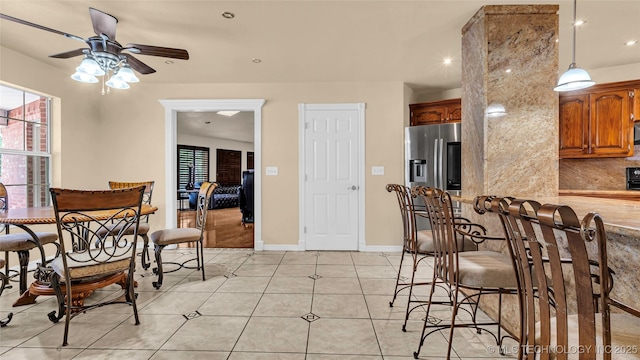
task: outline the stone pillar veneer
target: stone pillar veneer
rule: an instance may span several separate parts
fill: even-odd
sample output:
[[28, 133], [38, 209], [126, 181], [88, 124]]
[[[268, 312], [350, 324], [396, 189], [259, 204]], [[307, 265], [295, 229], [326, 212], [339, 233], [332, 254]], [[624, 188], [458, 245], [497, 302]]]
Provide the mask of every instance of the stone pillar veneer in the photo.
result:
[[[486, 194], [505, 196], [530, 197], [558, 196], [558, 94], [553, 90], [558, 76], [558, 5], [491, 5], [482, 7], [462, 29], [462, 191], [464, 197]], [[508, 115], [496, 118], [488, 118], [485, 114], [486, 107], [492, 103], [502, 103], [505, 107]]]

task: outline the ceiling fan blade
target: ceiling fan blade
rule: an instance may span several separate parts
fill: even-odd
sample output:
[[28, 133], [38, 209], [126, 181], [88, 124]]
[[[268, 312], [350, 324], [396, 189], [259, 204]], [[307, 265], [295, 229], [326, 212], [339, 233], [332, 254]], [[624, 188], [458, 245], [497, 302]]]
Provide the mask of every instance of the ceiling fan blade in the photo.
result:
[[81, 55], [85, 54], [85, 52], [88, 49], [84, 49], [80, 48], [81, 49], [77, 49], [60, 53], [49, 55], [49, 57], [54, 58], [59, 58], [63, 59], [70, 58]]
[[90, 7], [89, 10], [95, 34], [99, 36], [103, 34], [107, 36], [111, 40], [115, 40], [116, 34], [116, 25], [118, 21], [115, 17], [111, 15]]
[[138, 54], [144, 55], [164, 57], [170, 58], [174, 58], [184, 60], [189, 60], [189, 55], [187, 50], [182, 49], [170, 48], [154, 46], [138, 44], [127, 44], [126, 48], [135, 48], [139, 50]]
[[11, 21], [28, 26], [30, 26], [38, 29], [47, 31], [67, 37], [72, 39], [81, 41], [86, 42], [84, 38], [57, 30], [40, 25], [33, 23], [20, 19], [4, 14], [0, 13], [0, 18]]
[[156, 72], [156, 70], [155, 70], [144, 63], [133, 56], [129, 54], [120, 54], [126, 56], [127, 59], [127, 63], [131, 66], [131, 68], [144, 75], [149, 74]]

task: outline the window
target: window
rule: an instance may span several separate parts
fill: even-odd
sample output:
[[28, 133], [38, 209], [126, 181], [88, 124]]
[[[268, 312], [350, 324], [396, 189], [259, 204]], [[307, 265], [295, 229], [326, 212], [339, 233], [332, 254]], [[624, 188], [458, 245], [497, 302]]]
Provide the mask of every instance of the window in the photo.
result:
[[193, 182], [204, 182], [209, 180], [209, 148], [185, 145], [177, 145], [178, 154], [177, 155], [178, 167], [177, 171], [178, 177], [178, 190], [185, 189], [185, 187], [190, 181], [189, 177], [190, 171], [190, 167], [193, 167]]
[[50, 204], [50, 197], [49, 193], [51, 168], [50, 137], [50, 113], [51, 99], [4, 85], [0, 85], [0, 180], [7, 188], [10, 208], [18, 208], [40, 206], [46, 206]]

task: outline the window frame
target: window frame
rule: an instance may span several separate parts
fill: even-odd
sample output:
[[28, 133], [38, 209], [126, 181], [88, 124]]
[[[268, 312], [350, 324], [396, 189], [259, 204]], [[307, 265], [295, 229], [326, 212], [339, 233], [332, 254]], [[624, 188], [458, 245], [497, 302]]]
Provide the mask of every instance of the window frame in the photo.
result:
[[[21, 122], [23, 131], [23, 139], [22, 150], [14, 149], [7, 149], [2, 146], [2, 142], [0, 140], [0, 160], [3, 155], [18, 156], [24, 156], [27, 162], [33, 162], [43, 159], [47, 162], [45, 166], [37, 166], [32, 168], [46, 171], [46, 176], [44, 179], [44, 183], [40, 182], [41, 176], [33, 177], [32, 183], [28, 183], [29, 175], [25, 176], [26, 181], [22, 183], [3, 183], [10, 193], [12, 188], [25, 188], [27, 194], [27, 207], [31, 207], [50, 206], [51, 202], [49, 191], [52, 185], [53, 169], [51, 149], [52, 129], [52, 111], [53, 101], [52, 97], [23, 89], [19, 87], [4, 83], [0, 83], [0, 87], [5, 88], [22, 93], [22, 105], [3, 111], [0, 121], [0, 126], [8, 126], [10, 121], [16, 121]], [[28, 146], [28, 130], [29, 126], [40, 127], [45, 125], [46, 148], [44, 151], [40, 150], [40, 146], [31, 146], [32, 150], [27, 150]], [[39, 122], [26, 119], [26, 106], [35, 101], [44, 101], [45, 105], [45, 119], [40, 118]], [[17, 109], [22, 106], [22, 118], [17, 118], [9, 116], [9, 111]], [[41, 99], [27, 102], [27, 95], [32, 95]], [[40, 139], [40, 136], [34, 136], [33, 139]], [[39, 187], [41, 190], [35, 191], [33, 190]], [[9, 207], [13, 203], [10, 198]]]
[[[176, 164], [177, 184], [177, 190], [181, 190], [185, 189], [185, 185], [189, 182], [189, 178], [186, 182], [180, 180], [185, 174], [183, 166], [183, 162], [181, 158], [181, 151], [191, 151], [193, 154], [191, 158], [192, 164], [196, 157], [196, 152], [201, 152], [206, 154], [206, 169], [204, 168], [197, 169], [194, 167], [195, 172], [194, 177], [194, 182], [204, 182], [209, 180], [210, 176], [211, 159], [210, 148], [206, 147], [190, 145], [178, 144], [177, 147], [177, 160]], [[188, 173], [187, 171], [186, 176], [188, 178]]]

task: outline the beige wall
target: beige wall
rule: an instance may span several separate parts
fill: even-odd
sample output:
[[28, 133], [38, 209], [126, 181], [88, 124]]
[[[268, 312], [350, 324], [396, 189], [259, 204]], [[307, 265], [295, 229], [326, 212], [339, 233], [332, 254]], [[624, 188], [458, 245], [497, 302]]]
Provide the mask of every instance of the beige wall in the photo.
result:
[[[367, 246], [401, 246], [401, 224], [395, 197], [383, 190], [386, 184], [392, 182], [403, 183], [403, 129], [408, 120], [407, 107], [412, 91], [401, 82], [236, 84], [192, 84], [172, 85], [147, 83], [144, 77], [128, 91], [113, 90], [110, 95], [100, 96], [100, 84], [82, 84], [72, 81], [67, 74], [47, 65], [3, 48], [1, 54], [0, 80], [61, 98], [59, 127], [53, 134], [56, 140], [54, 161], [60, 175], [53, 185], [77, 188], [105, 188], [109, 179], [126, 180], [156, 180], [153, 199], [159, 210], [150, 220], [152, 229], [164, 228], [166, 206], [164, 177], [165, 171], [164, 109], [158, 99], [266, 99], [262, 115], [262, 166], [279, 166], [279, 176], [263, 177], [262, 202], [263, 240], [266, 245], [298, 245], [298, 103], [366, 103], [365, 122], [366, 143], [365, 164], [365, 237]], [[385, 166], [385, 176], [371, 176], [371, 166]]]
[[[263, 239], [266, 245], [298, 245], [298, 103], [347, 103], [366, 102], [366, 180], [366, 205], [365, 234], [367, 246], [401, 245], [397, 235], [401, 227], [394, 198], [383, 191], [387, 182], [401, 182], [403, 178], [403, 168], [404, 88], [403, 83], [305, 83], [160, 85], [145, 83], [144, 79], [125, 97], [105, 97], [100, 103], [103, 122], [98, 131], [108, 137], [121, 136], [119, 143], [129, 145], [115, 148], [110, 155], [101, 154], [103, 162], [107, 163], [132, 151], [143, 154], [146, 161], [142, 163], [125, 163], [117, 167], [110, 166], [108, 172], [164, 179], [164, 109], [157, 99], [222, 99], [261, 98], [266, 100], [262, 115], [262, 167], [278, 166], [279, 176], [263, 177], [262, 201]], [[165, 208], [164, 185], [160, 179], [154, 193], [154, 203], [161, 208]], [[385, 166], [385, 176], [371, 176], [370, 166]], [[146, 142], [136, 142], [137, 133], [146, 128]], [[163, 219], [165, 215], [162, 210], [153, 218]]]

